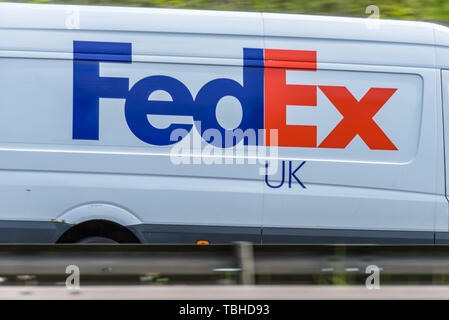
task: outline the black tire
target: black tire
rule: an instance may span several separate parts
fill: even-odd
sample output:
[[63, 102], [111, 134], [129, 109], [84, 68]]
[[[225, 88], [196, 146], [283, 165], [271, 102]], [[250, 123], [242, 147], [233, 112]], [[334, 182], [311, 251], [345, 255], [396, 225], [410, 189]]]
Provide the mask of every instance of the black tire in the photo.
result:
[[81, 244], [118, 244], [118, 242], [112, 239], [106, 237], [96, 236], [93, 236], [89, 237], [83, 238], [77, 241], [76, 243]]
[[140, 243], [139, 239], [136, 236], [131, 230], [123, 226], [113, 222], [105, 220], [90, 220], [73, 226], [61, 235], [57, 242], [58, 243], [79, 243], [77, 244], [86, 243], [108, 244], [129, 243]]

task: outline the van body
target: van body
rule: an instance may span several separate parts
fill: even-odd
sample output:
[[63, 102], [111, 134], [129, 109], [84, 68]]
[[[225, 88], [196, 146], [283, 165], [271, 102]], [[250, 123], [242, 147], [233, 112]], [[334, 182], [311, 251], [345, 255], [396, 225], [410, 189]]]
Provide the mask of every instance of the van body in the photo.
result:
[[255, 243], [449, 243], [449, 218], [446, 158], [449, 150], [449, 28], [429, 23], [277, 14], [159, 9], [16, 4], [0, 3], [0, 241], [36, 243], [77, 242], [94, 237], [121, 242], [172, 243], [222, 243], [247, 240]]

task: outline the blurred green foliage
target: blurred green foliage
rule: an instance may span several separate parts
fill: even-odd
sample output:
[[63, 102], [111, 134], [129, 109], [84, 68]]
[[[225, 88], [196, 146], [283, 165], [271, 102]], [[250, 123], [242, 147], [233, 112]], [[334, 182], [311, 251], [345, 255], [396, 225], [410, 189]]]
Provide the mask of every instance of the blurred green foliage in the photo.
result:
[[[151, 7], [182, 8], [225, 10], [254, 11], [296, 13], [347, 16], [367, 17], [369, 14], [365, 13], [366, 7], [372, 4], [380, 8], [380, 18], [406, 19], [421, 20], [432, 20], [449, 21], [449, 0], [333, 0], [55, 0], [26, 0], [16, 2], [45, 3], [59, 3], [132, 6]], [[0, 0], [0, 2], [5, 1], [12, 2], [11, 0]]]

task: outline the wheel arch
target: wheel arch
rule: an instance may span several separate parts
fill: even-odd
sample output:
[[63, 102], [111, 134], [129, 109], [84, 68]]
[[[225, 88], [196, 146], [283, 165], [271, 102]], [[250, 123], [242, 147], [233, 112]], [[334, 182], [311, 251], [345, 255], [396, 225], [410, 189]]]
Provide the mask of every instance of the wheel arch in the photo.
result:
[[71, 225], [71, 227], [58, 237], [57, 243], [65, 243], [72, 242], [81, 236], [96, 236], [100, 235], [107, 236], [119, 242], [127, 242], [131, 243], [142, 242], [141, 237], [129, 226], [142, 224], [142, 222], [139, 218], [128, 210], [115, 204], [95, 202], [79, 205], [68, 210], [53, 220]]
[[128, 210], [115, 204], [98, 202], [93, 202], [91, 203], [86, 203], [72, 208], [66, 211], [55, 219], [55, 220], [70, 224], [79, 224], [91, 220], [107, 220], [123, 226], [141, 224], [142, 222], [137, 216]]

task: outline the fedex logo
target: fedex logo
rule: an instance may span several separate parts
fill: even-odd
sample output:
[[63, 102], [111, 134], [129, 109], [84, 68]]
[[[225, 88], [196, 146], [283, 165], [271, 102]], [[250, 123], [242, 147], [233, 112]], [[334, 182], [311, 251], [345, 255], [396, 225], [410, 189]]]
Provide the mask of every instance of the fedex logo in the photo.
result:
[[[100, 63], [132, 63], [132, 43], [74, 41], [74, 51], [73, 72], [74, 76], [73, 99], [73, 139], [99, 140], [99, 98], [116, 98], [125, 99], [125, 118], [130, 130], [141, 140], [147, 143], [161, 146], [176, 143], [170, 136], [175, 129], [184, 129], [187, 134], [195, 126], [203, 138], [208, 129], [218, 130], [223, 137], [231, 135], [232, 139], [217, 140], [211, 137], [205, 141], [215, 146], [224, 148], [234, 146], [242, 141], [246, 145], [252, 144], [274, 146], [270, 138], [271, 130], [277, 130], [278, 136], [277, 146], [286, 147], [330, 148], [345, 148], [358, 135], [371, 150], [398, 150], [394, 144], [373, 119], [376, 114], [398, 89], [392, 88], [370, 88], [360, 100], [356, 99], [345, 86], [298, 85], [286, 84], [286, 70], [298, 70], [313, 72], [317, 69], [317, 51], [286, 50], [249, 48], [243, 48], [243, 84], [231, 79], [219, 78], [206, 83], [194, 98], [184, 83], [172, 77], [161, 75], [154, 75], [142, 79], [129, 89], [129, 79], [117, 77], [100, 77]], [[287, 105], [308, 108], [317, 107], [317, 90], [321, 90], [342, 116], [342, 119], [321, 143], [317, 144], [317, 127], [313, 125], [288, 125], [286, 120]], [[230, 130], [222, 127], [216, 117], [216, 107], [220, 100], [228, 95], [239, 100], [243, 112], [241, 121], [237, 128]], [[174, 123], [163, 129], [152, 126], [147, 115], [188, 116], [193, 117], [194, 123]], [[172, 97], [171, 101], [158, 101], [148, 100], [151, 93], [160, 90], [167, 92]], [[257, 132], [264, 129], [266, 133], [264, 138], [256, 137], [248, 140], [248, 131]]]

